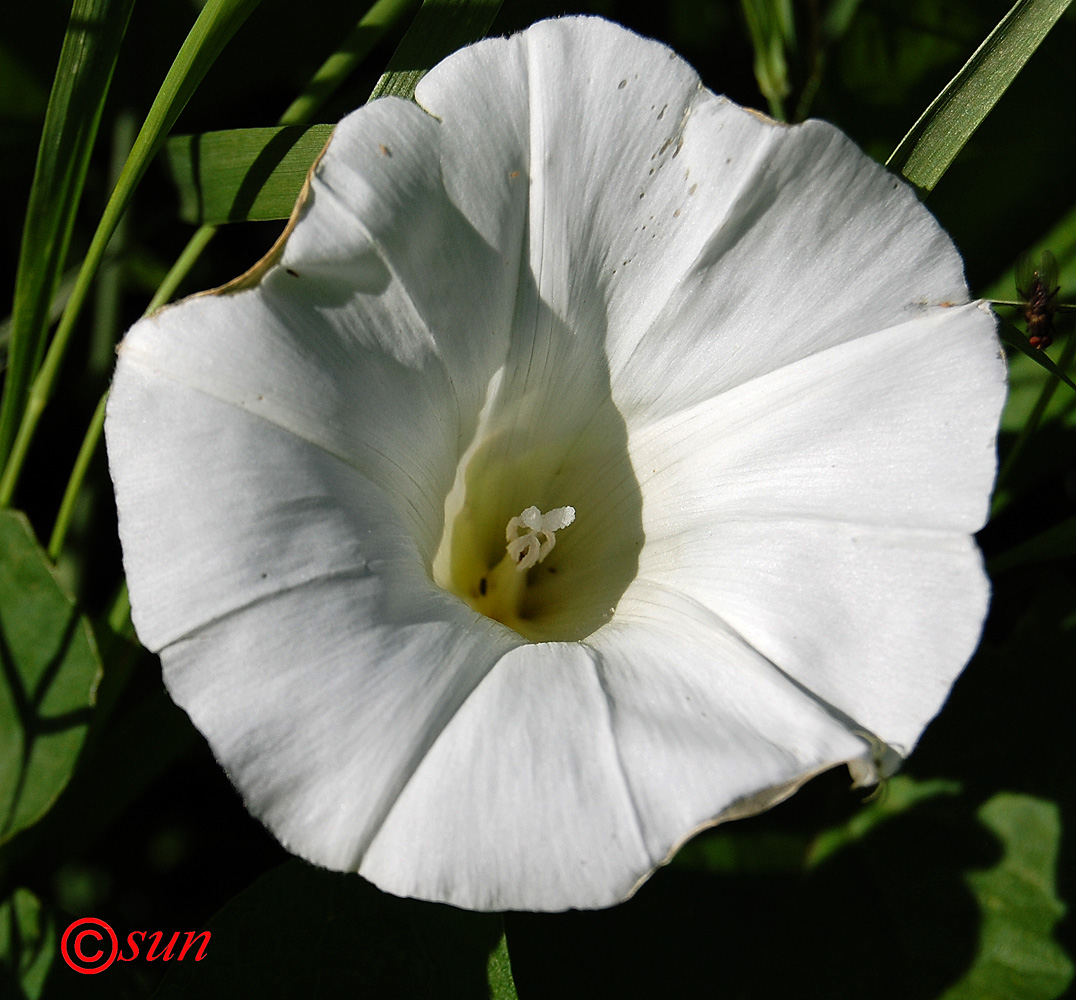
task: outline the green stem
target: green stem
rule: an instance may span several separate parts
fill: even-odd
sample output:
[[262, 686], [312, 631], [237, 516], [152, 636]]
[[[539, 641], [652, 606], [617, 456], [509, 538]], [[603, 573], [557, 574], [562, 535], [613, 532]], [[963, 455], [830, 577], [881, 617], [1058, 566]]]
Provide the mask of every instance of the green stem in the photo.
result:
[[10, 506], [31, 443], [43, 412], [55, 389], [62, 364], [74, 329], [112, 236], [143, 174], [188, 100], [227, 42], [261, 0], [208, 0], [183, 44], [166, 76], [135, 142], [120, 179], [109, 198], [77, 277], [73, 291], [42, 365], [31, 385], [22, 418], [0, 482], [0, 507]]
[[[62, 550], [77, 498], [92, 459], [100, 442], [104, 424], [105, 408], [108, 394], [107, 390], [102, 396], [93, 414], [64, 493], [48, 547], [48, 555], [54, 562]], [[216, 226], [203, 226], [197, 230], [161, 284], [146, 310], [147, 314], [154, 311], [169, 300], [200, 254], [216, 232]]]
[[217, 227], [212, 225], [203, 225], [196, 230], [175, 262], [170, 269], [145, 310], [144, 315], [151, 314], [171, 300], [180, 284], [185, 278], [217, 231]]
[[101, 397], [95, 410], [79, 451], [60, 506], [48, 547], [48, 556], [54, 563], [61, 552], [78, 496], [80, 490], [100, 439], [105, 417], [105, 406], [108, 394], [107, 390]]
[[[398, 19], [416, 4], [417, 0], [377, 0], [354, 27], [342, 45], [318, 70], [304, 91], [281, 116], [279, 125], [300, 124], [309, 120]], [[106, 394], [99, 403], [87, 431], [64, 495], [49, 545], [49, 556], [55, 560], [62, 548], [77, 495], [102, 434]], [[20, 428], [8, 467], [0, 481], [0, 507], [10, 503], [25, 454], [50, 391], [49, 382], [39, 387], [35, 379], [27, 409], [27, 417]], [[204, 225], [196, 230], [160, 285], [146, 309], [145, 314], [151, 313], [168, 303], [218, 230], [216, 226]], [[73, 321], [64, 328], [63, 319], [40, 374], [45, 375], [55, 348], [57, 353], [57, 366], [63, 355]], [[77, 315], [82, 300], [67, 309]], [[98, 234], [106, 224], [103, 218]], [[87, 261], [93, 256], [92, 245]]]
[[0, 507], [10, 507], [22, 467], [41, 416], [54, 390], [62, 362], [76, 321], [87, 296], [114, 225], [112, 219], [106, 229], [103, 219], [77, 278], [75, 287], [56, 333], [50, 345], [43, 364], [31, 385], [22, 421], [19, 426], [15, 441], [0, 483]]
[[[1027, 303], [1018, 301], [994, 299], [984, 299], [983, 301], [993, 307], [1002, 306], [1004, 307], [1017, 308], [1022, 310], [1026, 308]], [[1072, 312], [1076, 311], [1076, 303], [1055, 303], [1053, 308], [1057, 311], [1062, 312]]]

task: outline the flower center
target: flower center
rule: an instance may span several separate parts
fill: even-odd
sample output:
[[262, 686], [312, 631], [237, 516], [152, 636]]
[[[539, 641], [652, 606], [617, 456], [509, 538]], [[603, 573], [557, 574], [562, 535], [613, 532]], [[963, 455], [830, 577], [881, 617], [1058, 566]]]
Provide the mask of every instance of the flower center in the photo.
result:
[[[620, 597], [636, 575], [643, 543], [641, 494], [628, 453], [626, 429], [602, 379], [600, 363], [562, 364], [563, 371], [587, 373], [582, 383], [571, 392], [553, 391], [547, 381], [537, 377], [533, 365], [505, 366], [490, 380], [485, 400], [458, 459], [453, 480], [444, 500], [444, 521], [428, 567], [433, 582], [485, 616], [503, 624], [531, 642], [580, 641], [611, 620]], [[536, 385], [514, 384], [526, 376]]]
[[530, 591], [537, 582], [531, 579], [529, 571], [545, 560], [556, 544], [556, 532], [570, 525], [575, 520], [575, 509], [569, 506], [560, 507], [543, 514], [537, 506], [531, 506], [509, 520], [505, 532], [506, 544], [504, 555], [497, 564], [479, 573], [469, 589], [461, 594], [475, 610], [529, 637], [533, 631], [529, 624], [534, 615], [534, 596]]

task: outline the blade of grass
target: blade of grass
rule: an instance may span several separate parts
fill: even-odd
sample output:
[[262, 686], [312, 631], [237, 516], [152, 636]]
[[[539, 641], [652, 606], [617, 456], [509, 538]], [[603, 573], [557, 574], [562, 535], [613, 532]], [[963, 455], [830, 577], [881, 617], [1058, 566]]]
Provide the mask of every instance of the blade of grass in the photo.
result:
[[377, 0], [352, 30], [336, 52], [331, 55], [313, 76], [302, 94], [296, 98], [280, 117], [278, 124], [282, 126], [296, 125], [309, 123], [324, 104], [399, 19], [419, 4], [417, 0]]
[[49, 310], [63, 269], [76, 212], [119, 50], [135, 0], [74, 0], [46, 113], [22, 236], [20, 260], [16, 276], [8, 367], [0, 415], [0, 465], [6, 462], [25, 407], [29, 386], [40, 364], [49, 324]]
[[903, 138], [885, 165], [920, 188], [931, 191], [946, 170], [1069, 5], [1072, 0], [1019, 0], [1015, 4]]
[[180, 49], [153, 103], [118, 182], [107, 204], [79, 273], [76, 285], [41, 368], [31, 385], [13, 446], [0, 481], [0, 506], [10, 505], [27, 452], [42, 413], [53, 392], [71, 335], [109, 241], [137, 185], [176, 119], [200, 82], [223, 48], [257, 5], [260, 0], [208, 0]]
[[481, 39], [485, 36], [501, 6], [502, 0], [424, 0], [423, 4], [390, 60], [388, 66], [371, 93], [371, 100], [385, 96], [397, 96], [408, 100], [413, 98], [417, 84], [429, 69], [456, 50]]
[[175, 296], [176, 291], [206, 247], [218, 231], [216, 226], [202, 225], [193, 235], [163, 280], [147, 307], [144, 314], [148, 315], [169, 302]]
[[[366, 53], [417, 0], [379, 0], [363, 16], [341, 46], [317, 71], [304, 92], [289, 107], [281, 117], [280, 125], [296, 125], [306, 114], [313, 114], [350, 75]], [[55, 560], [62, 550], [76, 501], [91, 460], [100, 442], [107, 395], [107, 391], [102, 397], [88, 427], [65, 491], [49, 543], [50, 557]], [[147, 315], [167, 303], [217, 231], [215, 225], [202, 225], [195, 233], [160, 285], [146, 309]], [[124, 615], [129, 626], [129, 607], [124, 586]]]
[[[47, 324], [50, 325], [58, 321], [73, 290], [78, 271], [70, 268], [60, 278], [48, 310]], [[0, 324], [0, 372], [4, 371], [7, 365], [13, 324], [12, 316], [8, 315]]]
[[[93, 323], [86, 369], [92, 377], [107, 378], [111, 372], [120, 323], [124, 267], [121, 259], [128, 253], [130, 213], [124, 213], [109, 242], [97, 279], [94, 295]], [[129, 110], [125, 110], [116, 116], [113, 128], [109, 183], [110, 189], [115, 187], [132, 148], [137, 130], [137, 117]]]

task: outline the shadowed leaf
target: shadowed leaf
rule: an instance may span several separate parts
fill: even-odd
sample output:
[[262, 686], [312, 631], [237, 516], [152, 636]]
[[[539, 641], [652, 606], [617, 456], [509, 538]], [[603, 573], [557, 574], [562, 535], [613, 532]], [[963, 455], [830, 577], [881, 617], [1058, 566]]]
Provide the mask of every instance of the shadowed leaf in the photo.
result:
[[50, 807], [70, 779], [85, 737], [101, 669], [89, 625], [62, 588], [23, 515], [12, 511], [0, 511], [0, 843], [39, 820]]
[[218, 224], [237, 221], [286, 219], [290, 215], [310, 167], [325, 145], [332, 131], [332, 125], [315, 125], [234, 130], [176, 137], [168, 141], [166, 149], [168, 161], [180, 195], [180, 216], [185, 221], [197, 224]]
[[204, 926], [211, 936], [203, 962], [186, 961], [171, 968], [154, 999], [198, 997], [207, 1000], [235, 997], [236, 983], [242, 983], [245, 994], [266, 1000], [294, 998], [296, 983], [304, 983], [302, 995], [310, 1000], [351, 996], [372, 1000], [452, 1000], [515, 1000], [499, 915], [470, 912], [382, 893], [357, 875], [325, 871], [295, 860], [272, 870], [233, 899]]

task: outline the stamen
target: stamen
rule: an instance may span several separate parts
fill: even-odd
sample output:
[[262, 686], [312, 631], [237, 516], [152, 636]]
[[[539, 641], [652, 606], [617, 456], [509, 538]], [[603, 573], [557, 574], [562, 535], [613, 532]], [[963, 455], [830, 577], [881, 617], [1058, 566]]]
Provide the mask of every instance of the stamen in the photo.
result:
[[507, 551], [518, 572], [525, 572], [546, 558], [556, 545], [555, 532], [571, 524], [575, 518], [575, 509], [570, 506], [556, 508], [543, 515], [537, 506], [531, 506], [509, 521], [506, 529]]

